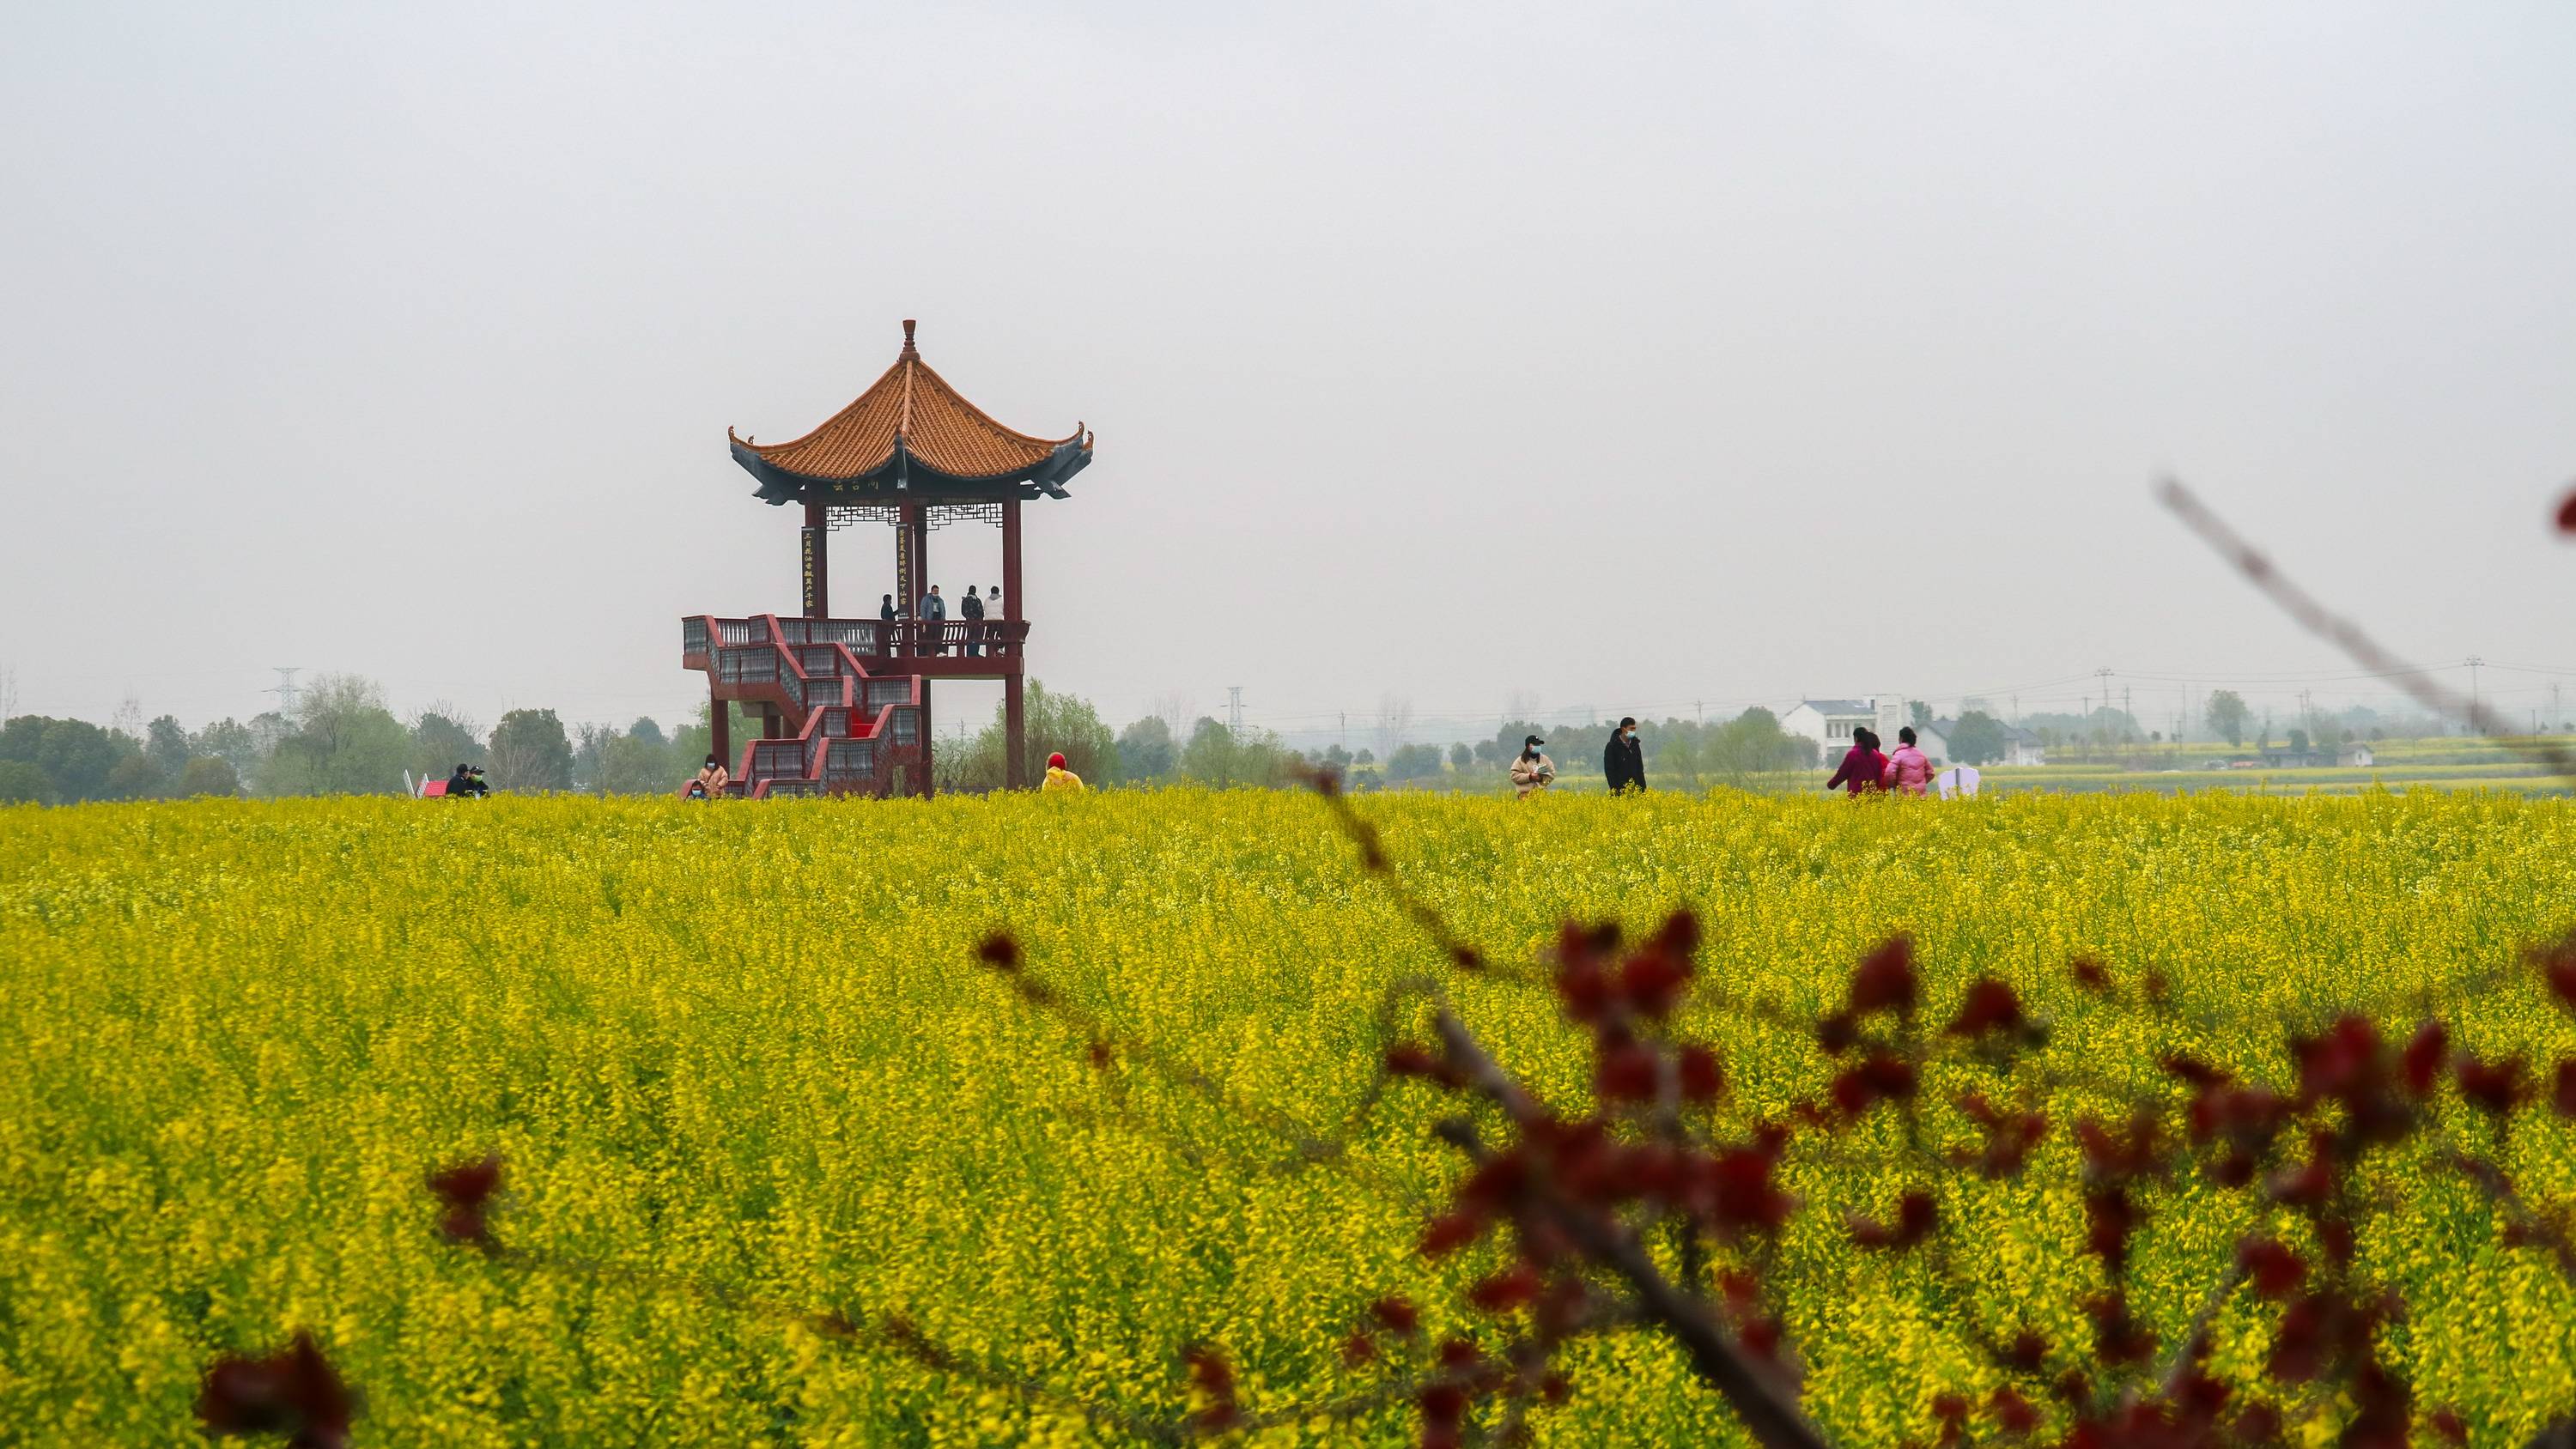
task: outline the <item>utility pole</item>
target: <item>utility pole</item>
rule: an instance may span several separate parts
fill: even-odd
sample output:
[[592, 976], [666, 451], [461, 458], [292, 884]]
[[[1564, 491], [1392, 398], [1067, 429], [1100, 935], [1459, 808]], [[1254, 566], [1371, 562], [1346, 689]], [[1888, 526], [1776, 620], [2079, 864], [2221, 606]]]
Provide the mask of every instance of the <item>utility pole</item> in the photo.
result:
[[2471, 655], [2465, 661], [2472, 677], [2472, 706], [2470, 722], [2472, 728], [2477, 729], [2480, 704], [2478, 673], [2484, 662], [2481, 656]]
[[2123, 700], [2123, 714], [2134, 720], [2134, 715], [2132, 706], [2130, 686], [2123, 686], [2122, 696]]
[[2106, 667], [2095, 670], [2095, 675], [2102, 680], [2101, 708], [2108, 710], [2108, 682], [2113, 671]]
[[1242, 698], [1242, 685], [1228, 686], [1229, 702], [1229, 732], [1239, 737], [1243, 729]]
[[2566, 721], [2561, 709], [2560, 698], [2560, 685], [2554, 683], [2550, 685], [2551, 708], [2550, 712], [2551, 718], [2549, 729], [2552, 733], [2558, 732]]
[[1704, 700], [1695, 700], [1695, 716], [1697, 724], [1704, 728], [1705, 723]]

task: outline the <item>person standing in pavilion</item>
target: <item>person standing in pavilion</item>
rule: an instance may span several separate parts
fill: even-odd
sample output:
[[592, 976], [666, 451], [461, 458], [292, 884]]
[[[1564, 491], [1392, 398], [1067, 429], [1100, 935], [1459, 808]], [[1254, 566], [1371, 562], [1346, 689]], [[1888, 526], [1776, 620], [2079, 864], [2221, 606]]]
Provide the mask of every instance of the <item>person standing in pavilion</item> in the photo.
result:
[[892, 622], [899, 616], [890, 592], [882, 596], [880, 619], [885, 622]]
[[919, 602], [917, 617], [923, 626], [924, 652], [935, 655], [943, 652], [936, 642], [940, 631], [937, 626], [946, 620], [946, 604], [939, 591], [939, 586], [932, 584]]
[[1636, 736], [1636, 720], [1632, 717], [1623, 717], [1605, 749], [1604, 762], [1605, 775], [1609, 791], [1614, 794], [1631, 789], [1642, 794], [1646, 788], [1642, 759], [1642, 748]]
[[976, 586], [970, 585], [967, 594], [959, 603], [960, 615], [969, 622], [967, 641], [962, 652], [969, 657], [979, 657], [982, 652], [982, 624], [986, 611], [984, 601], [978, 597]]

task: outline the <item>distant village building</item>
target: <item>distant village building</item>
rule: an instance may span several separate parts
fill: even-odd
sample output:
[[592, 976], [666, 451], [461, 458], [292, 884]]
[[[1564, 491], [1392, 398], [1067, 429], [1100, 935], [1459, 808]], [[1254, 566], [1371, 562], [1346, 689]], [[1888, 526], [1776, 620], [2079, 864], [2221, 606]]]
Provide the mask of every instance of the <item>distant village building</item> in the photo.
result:
[[2376, 761], [2370, 744], [2356, 741], [2343, 745], [2338, 752], [2336, 762], [2339, 766], [2371, 768]]
[[[1876, 699], [1803, 700], [1779, 718], [1783, 731], [1815, 741], [1827, 762], [1834, 762], [1851, 746], [1855, 729], [1876, 726], [1880, 718]], [[1893, 729], [1879, 731], [1893, 745]]]
[[[2000, 724], [2003, 741], [2003, 754], [1991, 763], [2010, 766], [2037, 766], [2045, 763], [2045, 746], [2036, 734], [2019, 726]], [[1950, 718], [1937, 718], [1918, 733], [1918, 747], [1935, 760], [1953, 761], [1957, 758], [1949, 743], [1958, 726], [1958, 720]]]

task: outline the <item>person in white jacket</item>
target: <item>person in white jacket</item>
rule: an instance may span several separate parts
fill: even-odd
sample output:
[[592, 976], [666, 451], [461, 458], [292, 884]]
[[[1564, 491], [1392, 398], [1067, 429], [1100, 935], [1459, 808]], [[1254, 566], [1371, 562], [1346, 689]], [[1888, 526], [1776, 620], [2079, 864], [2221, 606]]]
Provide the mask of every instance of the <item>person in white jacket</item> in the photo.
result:
[[1544, 741], [1534, 734], [1527, 737], [1523, 749], [1512, 763], [1510, 777], [1516, 791], [1516, 798], [1524, 798], [1551, 786], [1556, 772], [1553, 763], [1541, 750]]

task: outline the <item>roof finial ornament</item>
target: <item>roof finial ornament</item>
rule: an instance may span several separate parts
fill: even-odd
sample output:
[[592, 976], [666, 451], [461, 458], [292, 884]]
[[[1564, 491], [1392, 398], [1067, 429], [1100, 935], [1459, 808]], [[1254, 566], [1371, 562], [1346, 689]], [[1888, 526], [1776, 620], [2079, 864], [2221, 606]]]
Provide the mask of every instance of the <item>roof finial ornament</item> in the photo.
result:
[[904, 336], [903, 355], [907, 357], [917, 356], [915, 344], [915, 333], [916, 323], [915, 319], [904, 319], [902, 325]]

